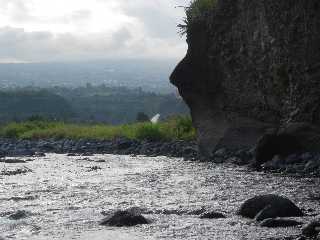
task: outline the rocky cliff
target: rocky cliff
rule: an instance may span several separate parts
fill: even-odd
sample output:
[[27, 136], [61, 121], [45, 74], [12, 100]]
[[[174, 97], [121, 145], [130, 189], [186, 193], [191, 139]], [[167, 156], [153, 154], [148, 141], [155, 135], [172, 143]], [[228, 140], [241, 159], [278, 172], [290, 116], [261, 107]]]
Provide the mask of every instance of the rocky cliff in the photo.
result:
[[215, 6], [188, 24], [186, 31], [187, 35], [188, 50], [186, 56], [177, 66], [171, 76], [171, 82], [177, 86], [183, 98], [190, 108], [192, 117], [198, 132], [199, 145], [203, 154], [210, 155], [218, 146], [227, 145], [231, 148], [239, 148], [254, 145], [267, 129], [272, 129], [278, 135], [278, 128], [285, 129], [292, 124], [297, 124], [312, 132], [320, 123], [320, 0], [218, 0]]

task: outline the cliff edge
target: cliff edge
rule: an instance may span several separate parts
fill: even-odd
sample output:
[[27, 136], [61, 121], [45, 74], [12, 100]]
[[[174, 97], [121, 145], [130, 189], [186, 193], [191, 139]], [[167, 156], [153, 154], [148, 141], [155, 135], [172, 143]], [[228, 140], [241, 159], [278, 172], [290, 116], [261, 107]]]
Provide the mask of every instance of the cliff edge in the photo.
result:
[[[199, 148], [204, 155], [208, 156], [216, 149], [224, 145], [234, 149], [253, 146], [267, 132], [276, 136], [280, 134], [296, 134], [317, 133], [316, 136], [307, 136], [313, 144], [302, 144], [305, 148], [319, 149], [320, 139], [318, 133], [320, 121], [320, 0], [205, 0], [211, 3], [210, 8], [199, 10], [197, 16], [187, 16], [185, 28], [187, 36], [188, 50], [186, 56], [176, 67], [170, 78], [172, 83], [178, 88], [181, 95], [190, 108], [194, 124], [198, 132]], [[197, 0], [190, 4], [196, 4], [202, 0]], [[299, 138], [300, 143], [306, 141]], [[191, 9], [192, 5], [187, 10], [187, 14]]]

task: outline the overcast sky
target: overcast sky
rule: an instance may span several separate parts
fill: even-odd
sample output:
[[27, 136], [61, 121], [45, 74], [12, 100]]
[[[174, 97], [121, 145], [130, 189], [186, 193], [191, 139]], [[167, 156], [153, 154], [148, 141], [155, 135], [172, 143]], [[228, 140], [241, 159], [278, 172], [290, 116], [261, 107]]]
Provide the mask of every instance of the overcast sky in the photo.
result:
[[185, 54], [186, 48], [185, 39], [178, 36], [176, 25], [180, 23], [184, 15], [183, 8], [176, 8], [176, 6], [186, 6], [190, 0], [0, 0], [0, 62], [32, 62], [99, 59], [110, 58], [180, 58]]

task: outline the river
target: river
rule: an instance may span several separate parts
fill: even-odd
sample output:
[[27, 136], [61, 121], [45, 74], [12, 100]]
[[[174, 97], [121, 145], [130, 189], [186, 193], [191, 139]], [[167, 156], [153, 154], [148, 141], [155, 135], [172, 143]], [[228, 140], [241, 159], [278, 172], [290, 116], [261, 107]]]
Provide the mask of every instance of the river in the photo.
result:
[[[85, 157], [52, 154], [48, 154], [44, 157], [28, 159], [27, 163], [0, 163], [0, 171], [8, 171], [20, 168], [30, 169], [32, 172], [10, 176], [0, 175], [1, 186], [0, 191], [0, 239], [37, 240], [51, 239], [116, 240], [151, 239], [220, 239], [269, 239], [295, 235], [301, 232], [299, 228], [276, 229], [262, 228], [256, 225], [254, 221], [236, 216], [235, 212], [242, 202], [251, 197], [260, 194], [273, 193], [288, 197], [304, 210], [313, 209], [313, 214], [319, 214], [320, 180], [316, 178], [296, 178], [264, 173], [250, 172], [245, 168], [228, 165], [219, 165], [212, 163], [192, 162], [164, 157], [156, 157], [97, 155]], [[152, 224], [128, 228], [116, 228], [100, 226], [99, 222], [104, 217], [101, 213], [130, 207], [140, 207], [143, 211], [146, 218], [152, 220]], [[226, 213], [227, 219], [200, 219], [198, 214], [206, 210], [214, 210]], [[23, 209], [26, 214], [25, 218], [17, 220], [11, 220], [9, 215]], [[309, 217], [302, 220], [309, 221]]]

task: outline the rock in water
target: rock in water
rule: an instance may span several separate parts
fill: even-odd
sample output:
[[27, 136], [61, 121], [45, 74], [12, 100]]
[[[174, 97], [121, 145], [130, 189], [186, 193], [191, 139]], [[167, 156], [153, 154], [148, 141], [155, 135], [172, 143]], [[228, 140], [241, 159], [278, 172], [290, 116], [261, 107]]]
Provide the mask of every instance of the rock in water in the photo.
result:
[[305, 226], [302, 230], [302, 234], [307, 237], [313, 237], [317, 236], [320, 232], [320, 221], [314, 221]]
[[238, 211], [238, 214], [244, 217], [253, 218], [257, 217], [261, 220], [269, 218], [284, 217], [298, 217], [303, 216], [303, 212], [292, 202], [288, 199], [280, 196], [269, 194], [271, 195], [263, 195], [254, 197], [248, 200], [243, 203]]
[[286, 219], [275, 219], [270, 218], [263, 220], [260, 224], [261, 227], [277, 228], [278, 227], [290, 227], [302, 225], [302, 223], [294, 220]]
[[224, 214], [217, 212], [209, 212], [202, 214], [200, 217], [200, 219], [213, 219], [226, 218]]
[[115, 212], [101, 221], [100, 225], [123, 227], [127, 226], [128, 227], [143, 224], [149, 224], [150, 222], [144, 217], [135, 209], [129, 209], [127, 210], [120, 210]]
[[18, 220], [26, 218], [31, 214], [29, 212], [22, 210], [20, 210], [10, 215], [9, 218], [11, 220]]
[[286, 157], [290, 155], [291, 154], [298, 152], [301, 148], [298, 142], [295, 138], [295, 137], [287, 135], [266, 134], [260, 138], [257, 144], [255, 154], [255, 160], [258, 165], [262, 164], [268, 161], [272, 160], [275, 155], [279, 155], [282, 157]]

